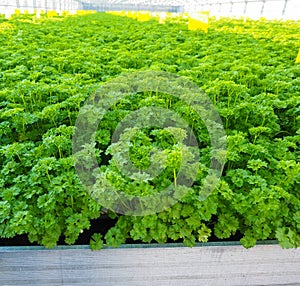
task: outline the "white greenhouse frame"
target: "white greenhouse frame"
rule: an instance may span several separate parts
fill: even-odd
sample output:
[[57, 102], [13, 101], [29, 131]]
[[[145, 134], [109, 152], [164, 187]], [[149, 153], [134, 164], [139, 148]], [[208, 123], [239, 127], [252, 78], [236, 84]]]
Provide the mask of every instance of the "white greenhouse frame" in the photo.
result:
[[78, 10], [95, 10], [99, 11], [116, 10], [138, 10], [159, 11], [174, 12], [209, 11], [211, 16], [220, 17], [248, 17], [254, 19], [259, 19], [262, 17], [268, 19], [299, 20], [300, 16], [300, 0], [163, 0], [77, 0], [0, 0], [0, 13], [8, 14], [13, 12], [16, 8], [22, 11], [27, 10], [31, 13], [36, 9], [46, 11], [51, 10], [55, 10], [59, 12], [65, 10], [71, 11]]

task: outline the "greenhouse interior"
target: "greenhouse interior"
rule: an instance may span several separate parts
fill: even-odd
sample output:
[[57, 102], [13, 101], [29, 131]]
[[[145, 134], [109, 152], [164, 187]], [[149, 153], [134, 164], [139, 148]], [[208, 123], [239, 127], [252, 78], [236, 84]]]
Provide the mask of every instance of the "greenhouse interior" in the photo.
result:
[[[169, 247], [181, 245], [185, 249], [195, 249], [199, 246], [232, 243], [247, 251], [266, 244], [275, 245], [285, 254], [291, 255], [291, 270], [300, 266], [300, 0], [132, 0], [0, 0], [0, 252], [0, 285], [18, 285], [7, 277], [9, 268], [1, 257], [1, 250], [17, 247], [35, 247], [49, 251], [64, 247], [86, 246], [91, 252], [129, 247]], [[286, 281], [300, 285], [299, 271], [295, 270]], [[180, 285], [165, 282], [140, 284], [131, 281], [122, 285]], [[182, 285], [219, 285], [200, 283], [194, 276], [193, 281]], [[268, 274], [270, 285], [275, 285], [275, 277]], [[220, 285], [251, 285], [237, 280], [241, 284], [225, 283]], [[87, 285], [120, 285], [114, 282]]]
[[172, 285], [300, 285], [300, 19], [300, 0], [142, 0], [0, 0], [0, 285], [99, 285], [103, 286]]

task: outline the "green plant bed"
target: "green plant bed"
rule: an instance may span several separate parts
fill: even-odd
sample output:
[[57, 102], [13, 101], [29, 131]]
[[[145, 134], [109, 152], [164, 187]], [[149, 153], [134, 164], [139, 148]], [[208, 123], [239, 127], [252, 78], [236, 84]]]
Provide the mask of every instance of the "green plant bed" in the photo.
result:
[[[95, 233], [100, 233], [103, 237], [110, 228], [114, 227], [117, 221], [116, 219], [114, 220], [107, 218], [104, 215], [99, 218], [90, 221], [91, 225], [88, 229], [84, 230], [78, 237], [73, 245], [79, 246], [84, 245], [89, 245], [91, 236]], [[0, 238], [0, 245], [3, 247], [7, 247], [11, 248], [16, 247], [25, 247], [38, 246], [38, 242], [30, 242], [26, 233], [22, 235], [18, 235], [12, 238]], [[211, 235], [208, 239], [207, 245], [218, 245], [223, 243], [227, 243], [235, 245], [239, 245], [242, 244], [238, 241], [243, 237], [241, 233], [238, 232], [230, 237], [222, 240], [213, 235]], [[130, 238], [125, 240], [125, 244], [120, 245], [119, 247], [126, 247], [132, 245], [136, 245], [136, 247], [155, 247], [161, 245], [155, 242], [151, 243], [144, 243], [141, 241]], [[165, 246], [169, 245], [174, 247], [182, 245], [182, 239], [175, 242], [170, 239], [167, 243], [163, 244]], [[65, 243], [65, 239], [62, 235], [56, 244], [62, 247], [69, 246]], [[276, 243], [278, 244], [278, 241], [274, 241], [266, 240], [268, 241], [258, 243], [265, 243], [269, 244]], [[199, 243], [195, 245], [200, 245]]]
[[[163, 243], [181, 240], [189, 247], [214, 237], [223, 240], [240, 232], [242, 244], [247, 248], [255, 245], [258, 240], [278, 240], [283, 248], [299, 247], [300, 205], [300, 66], [295, 61], [300, 43], [298, 36], [300, 22], [282, 22], [226, 20], [212, 21], [208, 32], [188, 31], [185, 23], [160, 25], [156, 21], [140, 22], [126, 18], [99, 13], [94, 15], [37, 20], [29, 16], [15, 17], [11, 20], [0, 19], [0, 237], [7, 239], [26, 234], [30, 242], [53, 248], [62, 237], [65, 244], [75, 244], [81, 233], [91, 227], [91, 221], [105, 215], [117, 222], [107, 230], [91, 233], [91, 248], [97, 249], [107, 246], [118, 246], [129, 240], [147, 243]], [[95, 140], [97, 162], [115, 188], [131, 195], [157, 194], [163, 187], [176, 182], [183, 146], [173, 142], [174, 137], [160, 129], [144, 129], [131, 138], [130, 157], [136, 167], [142, 169], [148, 167], [151, 148], [159, 148], [169, 155], [166, 168], [156, 181], [149, 183], [142, 179], [137, 182], [123, 175], [112, 159], [111, 137], [119, 122], [127, 115], [143, 107], [156, 106], [177, 112], [191, 127], [195, 134], [200, 152], [200, 165], [194, 185], [169, 208], [154, 214], [139, 216], [122, 215], [104, 208], [87, 193], [75, 170], [72, 152], [72, 142], [77, 116], [86, 99], [102, 86], [123, 75], [149, 70], [173, 73], [194, 83], [205, 92], [219, 113], [227, 136], [227, 159], [221, 178], [216, 187], [205, 200], [198, 200], [213, 155], [208, 132], [191, 107], [168, 94], [153, 92], [132, 93], [111, 107], [99, 125]], [[193, 156], [187, 150], [185, 155]]]

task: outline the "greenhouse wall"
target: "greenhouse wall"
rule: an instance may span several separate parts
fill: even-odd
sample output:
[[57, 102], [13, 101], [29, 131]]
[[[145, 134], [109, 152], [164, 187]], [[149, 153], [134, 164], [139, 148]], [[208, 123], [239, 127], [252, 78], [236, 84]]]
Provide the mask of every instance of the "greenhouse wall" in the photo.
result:
[[159, 11], [175, 12], [192, 11], [209, 11], [211, 16], [222, 17], [248, 17], [254, 19], [258, 19], [262, 17], [269, 19], [290, 19], [295, 20], [299, 19], [300, 4], [300, 0], [189, 0], [185, 1], [181, 0], [168, 0], [164, 1], [160, 0], [110, 0], [106, 1], [102, 0], [87, 0], [83, 1], [67, 0], [2, 0], [0, 6], [0, 12], [4, 13], [9, 12], [15, 9], [26, 10], [33, 13], [34, 9], [51, 10], [95, 10], [99, 11], [116, 10], [136, 10]]
[[223, 17], [248, 17], [254, 19], [258, 19], [262, 17], [269, 19], [288, 19], [295, 20], [299, 19], [300, 4], [300, 0], [214, 0], [204, 0], [200, 1], [196, 1], [194, 9], [199, 10], [210, 11], [210, 16]]

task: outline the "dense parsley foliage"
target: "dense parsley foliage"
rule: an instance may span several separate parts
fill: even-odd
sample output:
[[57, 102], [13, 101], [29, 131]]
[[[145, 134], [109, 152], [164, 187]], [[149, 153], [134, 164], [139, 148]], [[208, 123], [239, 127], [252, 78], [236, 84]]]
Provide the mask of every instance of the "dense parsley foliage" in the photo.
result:
[[166, 169], [151, 186], [142, 183], [130, 184], [110, 159], [110, 144], [111, 136], [119, 121], [132, 111], [144, 106], [159, 106], [173, 110], [185, 118], [197, 135], [201, 156], [199, 179], [191, 190], [171, 208], [158, 214], [139, 217], [108, 214], [118, 218], [117, 223], [105, 235], [95, 234], [91, 241], [91, 248], [100, 248], [104, 244], [118, 246], [129, 238], [146, 242], [160, 242], [183, 240], [185, 244], [191, 246], [197, 241], [206, 242], [212, 234], [223, 240], [239, 231], [243, 236], [241, 241], [245, 247], [254, 246], [257, 240], [277, 239], [283, 247], [299, 247], [300, 240], [300, 65], [294, 64], [300, 42], [298, 37], [300, 22], [277, 22], [226, 20], [212, 22], [208, 33], [189, 31], [184, 23], [161, 25], [154, 21], [140, 23], [131, 19], [102, 14], [88, 16], [32, 20], [30, 16], [20, 16], [9, 21], [0, 18], [0, 232], [0, 236], [8, 238], [26, 233], [31, 241], [50, 247], [55, 246], [60, 236], [64, 236], [66, 243], [73, 245], [81, 232], [90, 227], [90, 220], [100, 216], [101, 208], [85, 191], [75, 171], [72, 153], [72, 137], [77, 114], [84, 101], [103, 83], [124, 73], [136, 70], [162, 70], [183, 76], [198, 84], [209, 96], [219, 111], [227, 133], [228, 157], [223, 176], [217, 188], [206, 200], [200, 201], [198, 197], [201, 180], [205, 175], [210, 158], [209, 138], [203, 125], [188, 108], [167, 95], [153, 93], [132, 95], [116, 105], [106, 115], [97, 133], [96, 146], [99, 151], [98, 162], [112, 179], [116, 187], [134, 194], [149, 194], [175, 180], [178, 166], [178, 153], [169, 132], [158, 129], [144, 129], [131, 139], [130, 155], [134, 165], [141, 169], [149, 167], [149, 153], [154, 146], [165, 149], [169, 155]]

